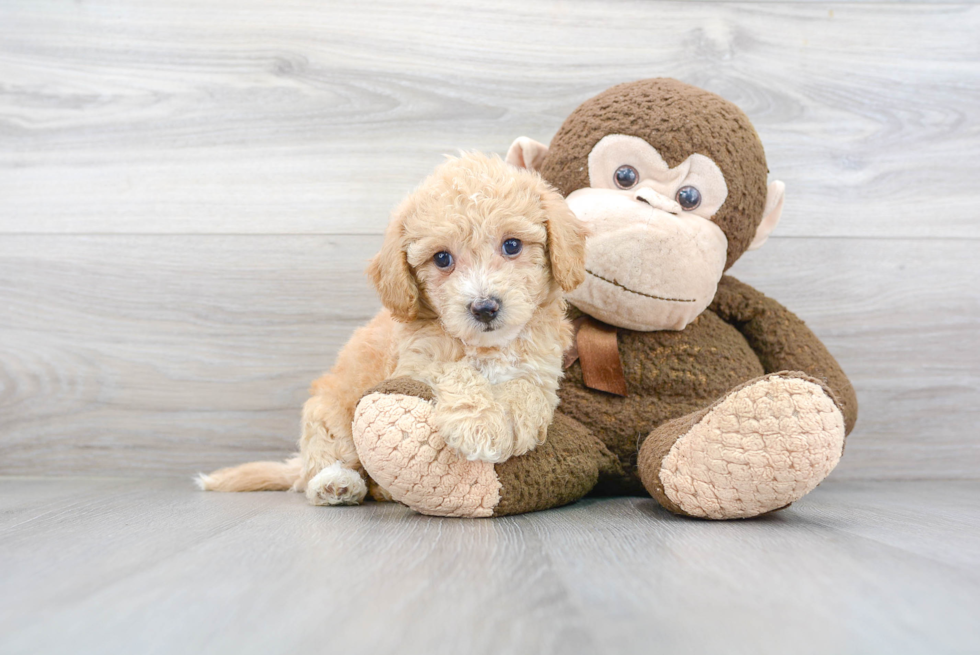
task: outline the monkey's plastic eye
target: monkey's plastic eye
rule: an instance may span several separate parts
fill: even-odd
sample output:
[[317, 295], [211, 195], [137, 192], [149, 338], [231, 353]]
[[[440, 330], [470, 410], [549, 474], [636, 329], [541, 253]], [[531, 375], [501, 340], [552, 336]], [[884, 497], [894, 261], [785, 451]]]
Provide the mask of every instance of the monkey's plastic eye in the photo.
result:
[[684, 186], [677, 191], [676, 200], [684, 210], [689, 211], [698, 207], [701, 203], [701, 194], [694, 186]]
[[622, 165], [614, 172], [614, 180], [617, 186], [623, 189], [628, 189], [634, 187], [638, 181], [639, 177], [638, 171], [633, 167], [628, 165]]
[[504, 253], [509, 256], [517, 256], [522, 250], [522, 243], [519, 239], [511, 238], [504, 241], [503, 244], [502, 249]]
[[451, 267], [454, 260], [452, 254], [446, 251], [440, 251], [434, 255], [433, 260], [436, 266], [441, 269], [445, 269]]

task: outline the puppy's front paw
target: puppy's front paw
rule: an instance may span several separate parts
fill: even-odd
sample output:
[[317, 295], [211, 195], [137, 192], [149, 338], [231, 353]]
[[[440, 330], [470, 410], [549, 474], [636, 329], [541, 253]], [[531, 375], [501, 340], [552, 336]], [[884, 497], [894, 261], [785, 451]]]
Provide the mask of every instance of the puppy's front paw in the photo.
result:
[[433, 418], [434, 423], [447, 445], [458, 451], [460, 455], [471, 461], [483, 461], [493, 463], [503, 462], [514, 454], [514, 437], [513, 430], [503, 414], [498, 412], [485, 412], [475, 416], [463, 416], [450, 412], [440, 412], [437, 405]]
[[364, 499], [367, 493], [367, 485], [359, 473], [344, 466], [338, 461], [323, 469], [309, 481], [306, 487], [306, 495], [310, 504], [321, 506], [352, 505], [360, 504]]
[[513, 428], [514, 438], [512, 456], [520, 456], [532, 450], [546, 441], [548, 427], [553, 417], [550, 413], [543, 418], [539, 416], [528, 417], [516, 412], [508, 412]]

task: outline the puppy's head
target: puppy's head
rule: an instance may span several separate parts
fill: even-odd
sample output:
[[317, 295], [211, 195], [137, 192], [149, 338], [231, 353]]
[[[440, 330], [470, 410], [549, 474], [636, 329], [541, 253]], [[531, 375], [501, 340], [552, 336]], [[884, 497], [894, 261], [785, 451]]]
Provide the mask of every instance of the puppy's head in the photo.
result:
[[470, 153], [443, 163], [394, 213], [386, 232], [383, 247], [367, 269], [384, 303], [398, 321], [438, 318], [451, 335], [475, 346], [500, 346], [515, 338], [541, 305], [560, 301], [561, 291], [570, 291], [584, 280], [586, 226], [576, 218], [560, 195], [534, 172], [514, 168], [496, 157]]

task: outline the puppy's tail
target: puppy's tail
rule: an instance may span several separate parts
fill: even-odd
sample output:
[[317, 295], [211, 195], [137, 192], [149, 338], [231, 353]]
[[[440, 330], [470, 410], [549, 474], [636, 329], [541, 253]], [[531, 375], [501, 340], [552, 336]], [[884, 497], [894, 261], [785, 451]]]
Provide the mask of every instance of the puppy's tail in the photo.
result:
[[228, 492], [263, 491], [283, 491], [291, 489], [301, 475], [301, 461], [298, 455], [281, 462], [265, 461], [253, 462], [217, 470], [209, 474], [200, 474], [194, 479], [200, 490]]

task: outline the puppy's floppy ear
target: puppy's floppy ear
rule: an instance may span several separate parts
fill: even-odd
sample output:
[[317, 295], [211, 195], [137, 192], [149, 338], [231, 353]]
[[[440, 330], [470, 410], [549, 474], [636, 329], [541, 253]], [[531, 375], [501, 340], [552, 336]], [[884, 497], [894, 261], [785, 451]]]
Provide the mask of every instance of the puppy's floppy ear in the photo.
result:
[[370, 262], [367, 272], [378, 292], [382, 303], [391, 313], [394, 319], [404, 322], [412, 321], [418, 316], [420, 308], [420, 291], [417, 279], [408, 264], [404, 231], [405, 216], [415, 207], [407, 200], [395, 210], [386, 229], [383, 243], [381, 249]]
[[552, 275], [564, 292], [570, 292], [585, 280], [585, 245], [589, 230], [586, 224], [577, 218], [560, 194], [550, 186], [542, 182], [541, 204], [547, 215], [547, 245]]

